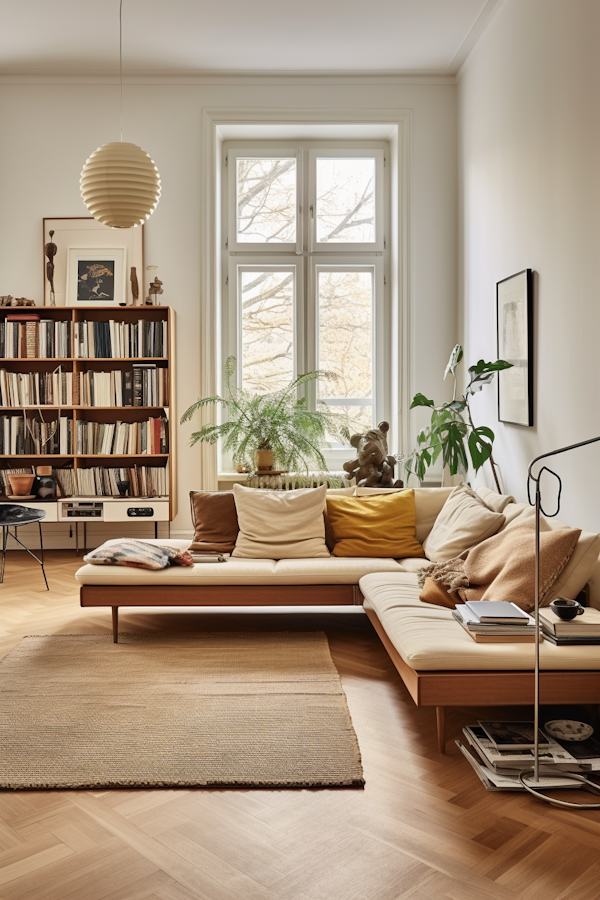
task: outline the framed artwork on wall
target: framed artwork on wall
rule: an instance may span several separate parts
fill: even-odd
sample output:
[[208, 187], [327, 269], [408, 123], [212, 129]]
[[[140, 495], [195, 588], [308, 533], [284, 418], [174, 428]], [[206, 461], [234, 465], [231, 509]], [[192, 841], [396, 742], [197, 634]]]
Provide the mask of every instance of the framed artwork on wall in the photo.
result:
[[[52, 262], [54, 267], [53, 276], [56, 306], [85, 305], [85, 300], [76, 300], [77, 293], [73, 293], [73, 279], [67, 277], [70, 257], [86, 249], [94, 254], [89, 256], [89, 262], [99, 263], [103, 261], [102, 254], [106, 255], [105, 262], [114, 257], [106, 254], [117, 254], [113, 261], [119, 260], [119, 275], [114, 280], [115, 299], [110, 301], [104, 298], [106, 305], [122, 302], [133, 304], [130, 279], [131, 267], [136, 268], [137, 279], [142, 286], [144, 279], [143, 226], [121, 229], [109, 228], [91, 217], [57, 218], [43, 218], [43, 239], [42, 243], [44, 288], [44, 305], [51, 305], [51, 288], [48, 276], [45, 246], [50, 240], [57, 246]], [[88, 305], [104, 305], [91, 297]], [[121, 290], [121, 264], [125, 282]], [[98, 289], [105, 293], [106, 282]], [[83, 279], [82, 290], [85, 284], [88, 279]], [[81, 256], [79, 262], [86, 262]], [[97, 250], [102, 255], [96, 256]]]
[[497, 283], [496, 288], [498, 357], [512, 363], [512, 368], [498, 372], [498, 416], [500, 421], [527, 426], [533, 426], [533, 273], [531, 269], [527, 269]]
[[96, 306], [126, 304], [126, 273], [125, 266], [126, 252], [125, 248], [77, 248], [69, 247], [67, 261], [66, 306]]

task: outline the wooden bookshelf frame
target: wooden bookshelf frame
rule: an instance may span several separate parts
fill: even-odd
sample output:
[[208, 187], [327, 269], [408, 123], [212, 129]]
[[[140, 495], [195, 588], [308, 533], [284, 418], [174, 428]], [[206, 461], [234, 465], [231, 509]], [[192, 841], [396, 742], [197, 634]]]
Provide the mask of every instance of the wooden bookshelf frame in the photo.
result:
[[[175, 356], [175, 312], [170, 306], [121, 306], [75, 307], [71, 306], [37, 307], [0, 307], [0, 320], [14, 313], [38, 313], [41, 319], [69, 322], [72, 353], [74, 349], [75, 322], [85, 321], [116, 321], [134, 323], [142, 319], [158, 322], [167, 322], [167, 356], [124, 358], [101, 357], [87, 358], [74, 357], [30, 358], [25, 357], [11, 358], [0, 357], [0, 367], [16, 372], [52, 371], [62, 364], [66, 371], [80, 374], [90, 370], [105, 370], [112, 369], [123, 371], [135, 363], [154, 363], [168, 370], [168, 404], [163, 407], [133, 406], [118, 407], [45, 404], [17, 407], [0, 406], [0, 415], [17, 414], [23, 411], [59, 412], [70, 416], [74, 422], [85, 420], [90, 413], [95, 421], [114, 422], [118, 419], [133, 422], [147, 419], [154, 413], [167, 409], [168, 454], [105, 455], [95, 454], [66, 454], [0, 455], [0, 468], [14, 468], [43, 465], [71, 464], [75, 470], [95, 464], [109, 468], [123, 466], [168, 464], [169, 476], [169, 522], [177, 515], [176, 468], [176, 397], [174, 360]], [[100, 501], [107, 498], [98, 496], [86, 498]], [[145, 498], [129, 498], [136, 501]]]

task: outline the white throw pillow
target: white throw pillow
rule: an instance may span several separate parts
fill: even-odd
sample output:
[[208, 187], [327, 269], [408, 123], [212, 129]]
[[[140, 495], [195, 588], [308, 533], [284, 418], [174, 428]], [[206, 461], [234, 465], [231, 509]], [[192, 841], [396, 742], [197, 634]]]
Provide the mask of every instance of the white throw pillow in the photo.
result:
[[324, 515], [327, 489], [325, 485], [315, 488], [286, 491], [277, 491], [249, 488], [234, 483], [233, 490], [240, 530], [232, 553], [232, 557], [277, 559], [330, 557], [325, 541], [325, 530]]
[[460, 485], [453, 490], [441, 510], [423, 546], [426, 556], [433, 562], [444, 562], [455, 557], [498, 532], [506, 520], [504, 515], [491, 511], [481, 499], [466, 485]]

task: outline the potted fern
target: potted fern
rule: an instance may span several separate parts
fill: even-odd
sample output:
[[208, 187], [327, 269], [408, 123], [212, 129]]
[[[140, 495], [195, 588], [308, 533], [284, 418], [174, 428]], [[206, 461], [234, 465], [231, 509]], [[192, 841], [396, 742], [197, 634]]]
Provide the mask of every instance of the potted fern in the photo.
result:
[[257, 470], [272, 468], [274, 461], [283, 468], [292, 471], [318, 466], [320, 470], [327, 470], [326, 461], [320, 448], [326, 441], [327, 435], [349, 441], [349, 431], [342, 417], [329, 411], [324, 403], [319, 403], [316, 410], [309, 410], [306, 397], [298, 397], [298, 389], [317, 380], [323, 373], [313, 371], [299, 376], [283, 389], [263, 394], [253, 393], [236, 386], [236, 359], [231, 355], [224, 365], [224, 394], [198, 399], [181, 415], [181, 423], [189, 421], [196, 412], [208, 406], [220, 406], [223, 411], [222, 422], [218, 424], [205, 424], [197, 431], [192, 433], [190, 442], [192, 446], [198, 442], [214, 444], [221, 438], [224, 452], [231, 454], [234, 465]]
[[463, 357], [463, 347], [457, 343], [452, 352], [444, 373], [443, 381], [450, 375], [454, 378], [453, 398], [437, 407], [434, 402], [421, 393], [417, 393], [413, 399], [410, 408], [423, 407], [431, 408], [430, 424], [418, 434], [416, 447], [403, 463], [408, 476], [413, 474], [422, 481], [428, 468], [436, 462], [441, 455], [443, 468], [447, 467], [452, 476], [460, 472], [465, 477], [470, 462], [476, 472], [489, 458], [497, 490], [501, 492], [492, 453], [494, 432], [486, 426], [474, 426], [469, 403], [470, 397], [492, 381], [496, 372], [512, 367], [512, 363], [502, 360], [487, 363], [482, 359], [468, 369], [470, 377], [463, 396], [457, 399], [457, 387], [456, 370]]

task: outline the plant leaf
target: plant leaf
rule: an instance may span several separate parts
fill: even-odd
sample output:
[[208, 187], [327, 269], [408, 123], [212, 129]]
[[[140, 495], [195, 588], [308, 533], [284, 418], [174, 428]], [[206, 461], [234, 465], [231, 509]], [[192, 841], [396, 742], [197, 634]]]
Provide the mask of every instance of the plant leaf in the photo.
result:
[[418, 407], [424, 406], [434, 408], [435, 405], [433, 400], [428, 399], [425, 395], [421, 393], [417, 393], [414, 397], [411, 404], [409, 408], [412, 409]]
[[450, 372], [453, 376], [456, 369], [463, 357], [463, 349], [461, 345], [457, 343], [452, 351], [442, 379], [445, 381]]
[[475, 471], [482, 467], [492, 454], [492, 446], [494, 438], [494, 433], [488, 428], [484, 426], [480, 426], [472, 431], [468, 438], [468, 445], [471, 458]]

